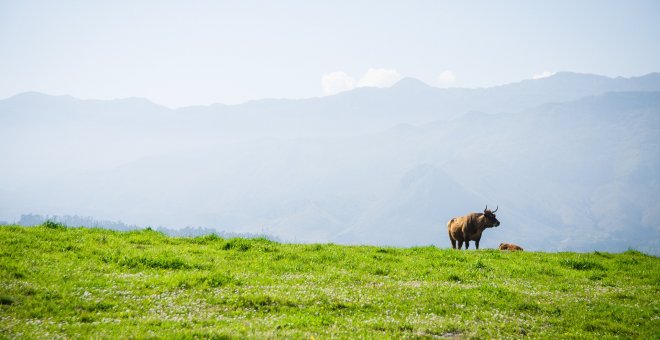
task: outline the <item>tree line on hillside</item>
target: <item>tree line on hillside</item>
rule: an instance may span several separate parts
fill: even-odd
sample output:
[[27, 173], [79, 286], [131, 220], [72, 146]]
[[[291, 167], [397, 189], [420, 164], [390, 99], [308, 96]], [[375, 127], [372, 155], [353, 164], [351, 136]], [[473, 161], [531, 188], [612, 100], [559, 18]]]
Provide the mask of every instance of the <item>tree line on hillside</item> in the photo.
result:
[[[99, 228], [118, 231], [128, 231], [146, 229], [137, 225], [127, 224], [121, 221], [99, 220], [87, 216], [71, 215], [60, 216], [56, 215], [23, 214], [18, 221], [12, 223], [5, 221], [0, 221], [0, 225], [9, 225], [14, 224], [24, 226], [34, 226], [41, 225], [48, 221], [59, 223], [67, 226], [74, 227]], [[241, 233], [220, 231], [216, 229], [201, 227], [186, 227], [179, 229], [174, 229], [161, 226], [156, 227], [147, 227], [167, 235], [177, 237], [195, 237], [213, 234], [225, 239], [232, 238], [264, 238], [278, 242], [283, 242], [279, 238], [263, 233]]]

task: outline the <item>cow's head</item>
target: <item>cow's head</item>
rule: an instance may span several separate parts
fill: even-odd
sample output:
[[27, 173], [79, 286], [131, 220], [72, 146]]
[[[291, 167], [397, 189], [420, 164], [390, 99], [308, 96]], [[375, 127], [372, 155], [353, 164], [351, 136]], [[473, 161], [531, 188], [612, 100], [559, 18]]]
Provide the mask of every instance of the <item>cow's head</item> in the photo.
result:
[[498, 205], [494, 211], [489, 210], [486, 205], [486, 207], [484, 211], [484, 217], [486, 218], [487, 222], [487, 227], [496, 227], [500, 225], [500, 223], [497, 219], [495, 214], [494, 214], [498, 209]]

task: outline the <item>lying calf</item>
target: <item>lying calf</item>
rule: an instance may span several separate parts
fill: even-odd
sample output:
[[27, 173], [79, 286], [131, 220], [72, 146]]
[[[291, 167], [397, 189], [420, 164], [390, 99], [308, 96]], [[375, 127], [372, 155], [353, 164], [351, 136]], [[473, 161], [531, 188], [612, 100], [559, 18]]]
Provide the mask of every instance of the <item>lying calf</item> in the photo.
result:
[[499, 248], [501, 250], [507, 250], [514, 251], [518, 250], [523, 251], [523, 248], [517, 245], [508, 243], [500, 243]]

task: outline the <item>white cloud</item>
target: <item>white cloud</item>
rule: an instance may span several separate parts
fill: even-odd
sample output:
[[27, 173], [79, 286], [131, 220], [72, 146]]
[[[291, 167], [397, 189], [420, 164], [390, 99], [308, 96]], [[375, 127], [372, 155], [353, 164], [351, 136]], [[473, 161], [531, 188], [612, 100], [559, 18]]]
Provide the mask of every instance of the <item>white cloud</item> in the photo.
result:
[[452, 70], [445, 70], [439, 74], [437, 79], [440, 84], [443, 85], [448, 85], [454, 82], [455, 82], [456, 78]]
[[543, 71], [543, 72], [539, 74], [535, 74], [533, 75], [533, 79], [539, 79], [549, 77], [555, 74], [556, 72], [547, 71]]
[[330, 95], [345, 91], [351, 90], [357, 87], [389, 87], [399, 81], [403, 77], [394, 69], [370, 68], [362, 77], [362, 78], [356, 81], [353, 77], [342, 71], [336, 71], [323, 75], [321, 79], [321, 84], [324, 94]]
[[356, 81], [345, 72], [337, 71], [327, 74], [323, 75], [321, 79], [321, 83], [323, 90], [324, 94], [330, 95], [345, 91], [350, 90], [356, 87]]
[[358, 87], [389, 87], [399, 81], [403, 77], [394, 69], [370, 68], [358, 82]]

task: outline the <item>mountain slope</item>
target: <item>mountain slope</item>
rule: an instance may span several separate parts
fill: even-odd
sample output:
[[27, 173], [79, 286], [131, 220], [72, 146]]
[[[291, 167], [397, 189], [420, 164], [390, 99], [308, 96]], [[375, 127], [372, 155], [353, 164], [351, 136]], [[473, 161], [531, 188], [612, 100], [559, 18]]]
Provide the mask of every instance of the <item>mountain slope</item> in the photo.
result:
[[[660, 235], [660, 225], [648, 218], [642, 224], [643, 216], [655, 216], [660, 185], [656, 169], [660, 168], [660, 93], [613, 93], [568, 103], [548, 105], [520, 113], [494, 116], [476, 115], [465, 117], [449, 126], [443, 123], [428, 126], [427, 135], [437, 140], [430, 145], [447, 145], [441, 149], [432, 151], [432, 158], [458, 181], [471, 190], [481, 192], [491, 202], [496, 198], [505, 209], [520, 215], [525, 215], [544, 224], [543, 231], [554, 230], [555, 241], [568, 249], [589, 249], [586, 245], [607, 244], [610, 250], [624, 250], [629, 246], [643, 247], [647, 251], [659, 252], [657, 240]], [[470, 141], [451, 142], [455, 136], [471, 136]], [[543, 242], [537, 237], [526, 241], [541, 246]], [[526, 227], [523, 223], [516, 228]]]

